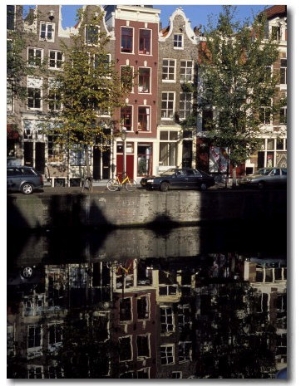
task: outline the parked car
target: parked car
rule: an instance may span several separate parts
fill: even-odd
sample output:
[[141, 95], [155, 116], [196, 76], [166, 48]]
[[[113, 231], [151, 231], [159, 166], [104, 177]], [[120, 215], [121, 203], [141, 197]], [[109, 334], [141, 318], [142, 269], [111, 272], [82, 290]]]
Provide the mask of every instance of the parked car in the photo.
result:
[[43, 189], [43, 176], [32, 167], [22, 166], [7, 166], [7, 190], [17, 192], [19, 191], [27, 195], [32, 193], [33, 191]]
[[171, 168], [163, 173], [159, 176], [150, 177], [146, 177], [142, 178], [140, 182], [141, 186], [147, 189], [152, 190], [159, 190], [165, 192], [171, 189], [196, 189], [205, 190], [212, 186], [214, 186], [215, 182], [214, 177], [206, 173], [206, 172], [191, 168]]
[[272, 167], [270, 168], [260, 168], [253, 174], [248, 175], [240, 179], [239, 184], [242, 187], [255, 187], [261, 189], [263, 189], [268, 186], [270, 187], [287, 186], [287, 168]]

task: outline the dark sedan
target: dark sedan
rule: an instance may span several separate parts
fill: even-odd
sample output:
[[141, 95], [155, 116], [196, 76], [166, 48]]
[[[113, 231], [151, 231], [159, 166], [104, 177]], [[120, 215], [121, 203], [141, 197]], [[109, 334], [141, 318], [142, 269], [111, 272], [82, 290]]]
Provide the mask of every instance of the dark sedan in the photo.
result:
[[150, 177], [146, 177], [141, 180], [141, 185], [145, 188], [151, 190], [159, 190], [165, 192], [171, 189], [196, 189], [205, 190], [212, 186], [214, 186], [215, 182], [214, 177], [202, 171], [196, 169], [190, 168], [173, 168], [166, 171], [159, 176]]
[[259, 189], [262, 189], [266, 187], [280, 187], [278, 186], [287, 187], [287, 168], [271, 167], [269, 168], [261, 168], [254, 173], [246, 176], [241, 179], [239, 183], [240, 187], [255, 187]]
[[17, 192], [19, 191], [27, 195], [32, 193], [34, 191], [43, 189], [43, 178], [41, 174], [31, 167], [21, 166], [20, 167], [14, 166], [7, 166], [7, 191]]

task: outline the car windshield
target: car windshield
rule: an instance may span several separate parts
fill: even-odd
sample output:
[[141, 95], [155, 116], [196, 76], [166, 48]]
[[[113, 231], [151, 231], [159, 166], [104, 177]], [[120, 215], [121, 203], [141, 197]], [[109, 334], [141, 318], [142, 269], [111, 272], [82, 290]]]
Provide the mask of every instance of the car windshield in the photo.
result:
[[174, 169], [170, 169], [166, 171], [161, 174], [161, 176], [173, 175], [174, 174], [176, 170]]
[[263, 168], [258, 170], [256, 170], [258, 171], [253, 174], [255, 175], [267, 175], [274, 169], [270, 168]]

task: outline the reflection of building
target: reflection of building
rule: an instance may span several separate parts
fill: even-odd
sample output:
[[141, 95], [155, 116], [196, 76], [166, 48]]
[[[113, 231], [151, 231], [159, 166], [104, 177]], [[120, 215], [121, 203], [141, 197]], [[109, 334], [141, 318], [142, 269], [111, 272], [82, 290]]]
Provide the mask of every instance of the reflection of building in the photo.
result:
[[[209, 378], [250, 376], [271, 378], [277, 370], [286, 365], [287, 356], [286, 267], [283, 261], [276, 265], [265, 266], [233, 254], [215, 254], [204, 257], [162, 258], [141, 259], [97, 260], [90, 262], [46, 265], [38, 280], [13, 281], [9, 287], [7, 345], [9, 378], [105, 378], [166, 379]], [[258, 362], [249, 360], [249, 351], [261, 346], [265, 347], [269, 356], [260, 358]], [[239, 361], [244, 354], [248, 359], [243, 365]], [[231, 360], [228, 374], [228, 357]]]

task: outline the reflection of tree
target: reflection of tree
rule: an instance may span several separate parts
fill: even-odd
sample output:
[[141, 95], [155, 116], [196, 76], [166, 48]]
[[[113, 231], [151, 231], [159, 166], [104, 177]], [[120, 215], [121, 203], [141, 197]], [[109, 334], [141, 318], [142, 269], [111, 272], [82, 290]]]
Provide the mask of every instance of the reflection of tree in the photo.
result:
[[256, 295], [252, 291], [248, 292], [248, 285], [244, 283], [227, 283], [226, 285], [222, 284], [214, 284], [214, 291], [213, 296], [204, 297], [204, 303], [201, 309], [202, 314], [196, 325], [198, 332], [198, 339], [196, 350], [200, 348], [200, 357], [197, 374], [199, 377], [220, 378], [263, 378], [262, 369], [275, 369], [274, 355], [275, 329], [268, 322], [268, 315], [265, 313], [257, 313], [256, 304]]

